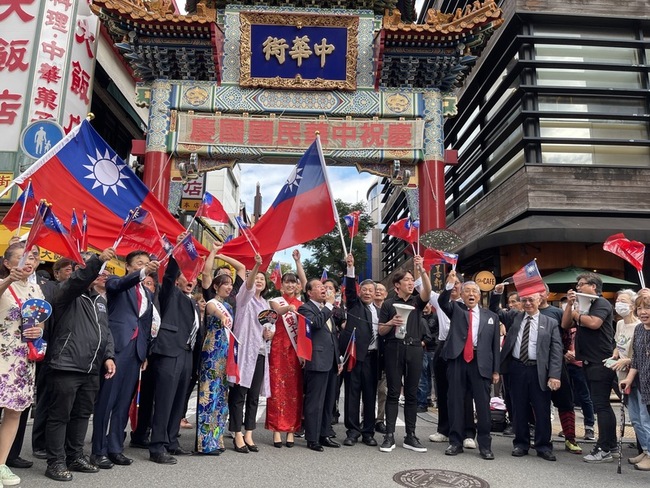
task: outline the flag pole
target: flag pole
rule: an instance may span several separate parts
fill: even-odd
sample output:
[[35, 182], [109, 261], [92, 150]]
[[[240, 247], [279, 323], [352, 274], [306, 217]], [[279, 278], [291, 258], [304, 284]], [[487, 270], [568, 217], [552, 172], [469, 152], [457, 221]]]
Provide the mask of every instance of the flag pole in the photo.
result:
[[640, 281], [641, 288], [645, 288], [645, 284], [644, 277], [642, 270], [638, 270], [638, 273]]
[[[327, 171], [327, 166], [326, 168], [324, 157], [320, 140], [320, 131], [315, 131], [318, 152], [324, 167], [323, 168], [323, 172], [330, 196], [332, 198], [332, 194]], [[344, 253], [344, 257], [348, 255], [347, 247], [346, 246], [342, 231], [342, 228], [337, 208], [334, 201], [332, 200], [332, 205], [334, 214], [337, 224], [338, 229]]]
[[25, 207], [27, 204], [27, 198], [28, 198], [31, 187], [31, 178], [28, 182], [28, 183], [27, 187], [25, 191], [25, 200], [21, 209], [21, 212], [18, 225], [15, 236], [18, 236], [23, 222]]
[[244, 228], [244, 224], [239, 217], [236, 217], [235, 220], [241, 232], [244, 236], [251, 247], [254, 253], [255, 254], [259, 254], [255, 247]]

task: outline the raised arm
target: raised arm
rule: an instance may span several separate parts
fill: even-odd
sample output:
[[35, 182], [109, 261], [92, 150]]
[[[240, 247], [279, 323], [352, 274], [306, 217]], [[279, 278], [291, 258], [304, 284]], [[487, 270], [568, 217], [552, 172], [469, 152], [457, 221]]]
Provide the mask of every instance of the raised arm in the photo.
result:
[[429, 273], [423, 269], [423, 258], [418, 255], [414, 257], [414, 264], [415, 272], [421, 276], [422, 282], [422, 286], [420, 290], [420, 297], [423, 302], [427, 303], [430, 297], [432, 289], [430, 280]]
[[253, 289], [255, 283], [255, 279], [262, 261], [261, 255], [256, 254], [254, 260], [255, 258], [255, 264], [253, 268], [246, 279], [245, 284], [247, 289], [249, 290]]
[[307, 283], [307, 279], [301, 260], [301, 256], [299, 250], [296, 249], [292, 252], [292, 256], [295, 262], [297, 273], [296, 273], [301, 285], [301, 291], [305, 292], [304, 291]]

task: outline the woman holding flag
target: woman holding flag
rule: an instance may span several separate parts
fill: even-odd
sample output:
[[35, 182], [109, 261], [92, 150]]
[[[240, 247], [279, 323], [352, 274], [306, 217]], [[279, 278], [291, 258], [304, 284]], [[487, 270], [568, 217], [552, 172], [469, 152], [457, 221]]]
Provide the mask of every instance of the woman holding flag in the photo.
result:
[[[255, 254], [255, 265], [246, 279], [245, 286], [241, 287], [236, 297], [236, 312], [234, 324], [235, 339], [239, 342], [238, 364], [239, 368], [239, 378], [227, 377], [233, 384], [230, 390], [228, 403], [230, 411], [230, 431], [234, 433], [234, 450], [240, 453], [259, 452], [251, 436], [255, 428], [258, 404], [260, 394], [268, 398], [270, 392], [268, 358], [265, 342], [271, 340], [275, 330], [264, 326], [258, 321], [259, 313], [268, 309], [268, 303], [262, 296], [267, 287], [266, 275], [258, 270], [262, 261], [261, 255]], [[241, 433], [242, 424], [246, 434]], [[246, 406], [244, 419], [244, 405]]]
[[302, 418], [303, 378], [301, 363], [297, 353], [297, 332], [298, 328], [296, 311], [302, 304], [298, 297], [302, 288], [297, 275], [290, 271], [282, 276], [281, 287], [281, 297], [270, 301], [271, 308], [277, 312], [279, 317], [276, 323], [276, 333], [273, 338], [269, 360], [270, 388], [270, 397], [267, 401], [267, 414], [265, 428], [273, 432], [273, 443], [276, 448], [282, 448], [281, 434], [286, 431], [286, 447], [294, 447], [294, 433], [300, 429]]
[[23, 266], [19, 267], [25, 248], [23, 243], [14, 243], [7, 248], [0, 270], [0, 274], [3, 278], [0, 282], [0, 358], [0, 406], [4, 411], [2, 423], [0, 425], [0, 486], [11, 486], [20, 484], [20, 478], [12, 473], [6, 465], [7, 458], [18, 428], [21, 412], [32, 404], [34, 395], [35, 373], [35, 363], [28, 360], [28, 343], [23, 339], [37, 339], [43, 335], [42, 324], [22, 330], [21, 309], [22, 302], [30, 298], [44, 299], [40, 287], [27, 281], [36, 266], [33, 253], [29, 252]]
[[231, 275], [222, 273], [213, 280], [213, 287], [216, 293], [215, 297], [207, 302], [206, 308], [207, 316], [205, 336], [200, 357], [199, 386], [197, 416], [197, 452], [203, 454], [218, 455], [225, 450], [223, 443], [223, 435], [228, 415], [226, 365], [228, 346], [228, 330], [232, 328], [233, 318], [233, 312], [231, 306], [225, 301], [232, 291], [233, 283]]

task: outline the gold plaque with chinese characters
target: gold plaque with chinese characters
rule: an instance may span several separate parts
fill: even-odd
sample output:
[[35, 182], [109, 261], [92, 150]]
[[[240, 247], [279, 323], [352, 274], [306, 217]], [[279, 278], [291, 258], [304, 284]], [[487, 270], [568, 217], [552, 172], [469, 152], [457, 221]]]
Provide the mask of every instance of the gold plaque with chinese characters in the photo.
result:
[[358, 46], [358, 17], [345, 15], [331, 16], [299, 14], [261, 13], [244, 12], [240, 14], [241, 28], [241, 62], [240, 85], [246, 87], [281, 88], [285, 89], [356, 90], [356, 73]]

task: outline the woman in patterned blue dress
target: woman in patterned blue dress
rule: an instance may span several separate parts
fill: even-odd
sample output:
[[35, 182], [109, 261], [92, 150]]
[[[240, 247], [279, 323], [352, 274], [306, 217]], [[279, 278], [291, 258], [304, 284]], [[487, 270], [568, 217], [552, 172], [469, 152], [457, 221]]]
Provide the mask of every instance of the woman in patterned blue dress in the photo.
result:
[[197, 419], [197, 452], [203, 454], [218, 455], [224, 451], [223, 438], [224, 431], [228, 417], [228, 385], [226, 377], [226, 366], [228, 347], [228, 339], [225, 328], [232, 328], [233, 311], [230, 305], [223, 300], [229, 296], [233, 285], [231, 276], [225, 274], [217, 276], [214, 281], [216, 297], [207, 302], [207, 317], [206, 334], [201, 353], [200, 362]]

